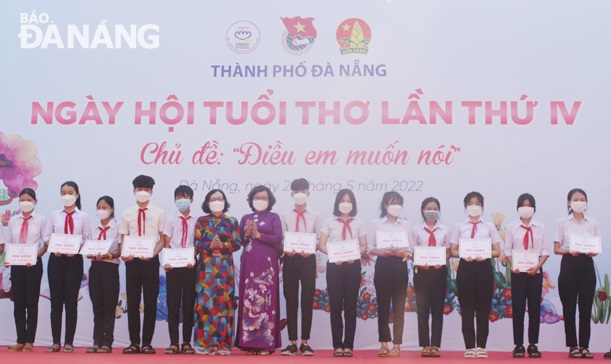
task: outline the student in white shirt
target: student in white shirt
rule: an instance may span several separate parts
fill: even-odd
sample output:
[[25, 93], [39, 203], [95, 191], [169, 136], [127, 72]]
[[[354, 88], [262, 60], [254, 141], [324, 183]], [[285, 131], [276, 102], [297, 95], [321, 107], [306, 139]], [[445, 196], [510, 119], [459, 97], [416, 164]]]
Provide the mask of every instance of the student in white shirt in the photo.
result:
[[[126, 287], [128, 314], [128, 327], [131, 345], [123, 350], [123, 354], [133, 354], [137, 353], [152, 354], [156, 353], [151, 344], [154, 333], [156, 320], [157, 302], [159, 291], [159, 259], [158, 254], [164, 245], [162, 234], [165, 221], [164, 210], [152, 204], [150, 200], [155, 182], [150, 176], [140, 175], [133, 180], [133, 191], [137, 202], [122, 213], [119, 231], [121, 235], [122, 249], [124, 248], [125, 235], [152, 237], [156, 243], [153, 258], [137, 258], [122, 254], [122, 258], [126, 263]], [[141, 338], [140, 331], [140, 304], [142, 295], [144, 300], [144, 313]], [[142, 348], [140, 348], [140, 341], [142, 337]]]
[[4, 260], [5, 267], [11, 267], [11, 279], [14, 308], [14, 314], [17, 336], [17, 344], [9, 347], [7, 351], [12, 352], [22, 351], [27, 352], [32, 352], [37, 329], [40, 288], [43, 269], [41, 257], [46, 251], [42, 238], [42, 232], [47, 219], [33, 210], [37, 202], [35, 190], [26, 187], [19, 193], [19, 200], [21, 212], [11, 218], [8, 223], [8, 235], [4, 244], [0, 240], [0, 255], [4, 252], [5, 244], [35, 244], [39, 247], [36, 265], [16, 266], [11, 266], [10, 261]]
[[[190, 263], [185, 267], [173, 267], [169, 264], [165, 264], [168, 314], [168, 325], [170, 340], [170, 346], [165, 350], [165, 354], [194, 354], [191, 344], [191, 339], [193, 334], [195, 289], [195, 272], [194, 265]], [[197, 219], [192, 216], [190, 209], [194, 194], [193, 190], [188, 185], [179, 185], [174, 192], [174, 198], [177, 211], [166, 220], [164, 230], [165, 249], [194, 248], [194, 232]], [[182, 343], [179, 348], [179, 327], [181, 308], [183, 318]]]
[[[398, 247], [390, 249], [383, 249], [377, 248], [377, 231], [397, 230], [403, 233], [407, 243], [411, 246], [411, 225], [407, 220], [399, 217], [403, 209], [403, 197], [397, 192], [392, 191], [384, 193], [380, 206], [381, 213], [379, 219], [374, 220], [368, 235], [368, 247], [371, 255], [377, 255], [375, 266], [374, 285], [376, 291], [378, 306], [378, 335], [381, 346], [378, 356], [385, 357], [399, 357], [403, 334], [405, 306], [406, 292], [408, 284], [408, 272], [406, 258], [411, 255], [411, 248], [404, 248]], [[391, 338], [389, 322], [391, 303], [393, 310], [393, 333]], [[393, 341], [393, 349], [389, 352], [388, 341]]]
[[[601, 237], [598, 222], [585, 214], [587, 207], [587, 196], [584, 190], [576, 188], [569, 191], [567, 198], [568, 216], [561, 218], [557, 224], [554, 240], [554, 252], [558, 255], [562, 255], [562, 259], [558, 281], [558, 290], [563, 309], [564, 324], [566, 339], [566, 345], [569, 349], [569, 357], [592, 359], [593, 357], [589, 350], [591, 312], [596, 286], [596, 274], [592, 258], [598, 254], [592, 253], [585, 254], [570, 250], [569, 242], [571, 235], [589, 237], [596, 236]], [[577, 338], [575, 319], [577, 304], [579, 308], [579, 342]]]
[[107, 254], [88, 255], [87, 258], [91, 259], [91, 266], [89, 272], [89, 292], [94, 314], [93, 346], [87, 349], [87, 353], [111, 353], [114, 336], [115, 315], [120, 287], [119, 276], [120, 250], [118, 225], [114, 217], [114, 200], [109, 196], [101, 196], [97, 202], [97, 215], [100, 220], [92, 232], [92, 239], [112, 241]]
[[[283, 287], [286, 304], [288, 337], [291, 342], [280, 354], [287, 356], [296, 355], [298, 351], [304, 356], [311, 356], [315, 353], [308, 344], [312, 324], [313, 306], [316, 278], [316, 254], [311, 254], [291, 251], [293, 252], [286, 252], [283, 261]], [[320, 228], [320, 213], [307, 205], [307, 199], [309, 195], [309, 182], [302, 177], [291, 182], [291, 195], [295, 201], [294, 209], [284, 213], [281, 220], [283, 232], [318, 233]], [[297, 349], [297, 336], [300, 284], [301, 282], [301, 345]]]
[[[513, 358], [523, 358], [526, 351], [530, 358], [540, 358], [541, 354], [537, 347], [539, 336], [541, 299], [543, 278], [542, 273], [542, 267], [550, 253], [543, 224], [532, 218], [536, 210], [536, 202], [532, 195], [526, 193], [519, 196], [517, 203], [517, 208], [519, 219], [509, 224], [506, 231], [505, 244], [505, 255], [512, 266], [511, 282], [512, 286], [513, 328], [514, 342], [515, 347], [513, 353]], [[524, 272], [514, 269], [512, 254], [512, 250], [529, 250], [537, 252], [539, 259], [538, 264]], [[529, 344], [527, 351], [523, 345], [524, 327], [524, 317], [528, 299], [529, 326], [528, 330]]]
[[[489, 317], [494, 285], [492, 265], [489, 259], [474, 258], [469, 257], [460, 259], [456, 280], [458, 291], [458, 297], [461, 310], [462, 332], [466, 348], [465, 357], [470, 358], [488, 358], [486, 347], [489, 329]], [[489, 238], [491, 242], [491, 255], [494, 259], [500, 255], [500, 244], [501, 240], [494, 224], [481, 220], [484, 204], [484, 197], [478, 192], [469, 192], [464, 199], [464, 206], [469, 217], [467, 221], [456, 224], [450, 235], [451, 251], [452, 257], [460, 258], [459, 252], [460, 238], [472, 239], [477, 238]], [[477, 322], [477, 337], [474, 325], [475, 317]]]
[[[334, 351], [333, 356], [338, 357], [352, 357], [353, 353], [356, 324], [357, 299], [361, 281], [361, 259], [352, 261], [332, 263], [327, 262], [327, 272], [326, 276], [330, 305], [330, 316]], [[367, 246], [366, 231], [361, 220], [355, 218], [357, 211], [356, 199], [352, 191], [344, 188], [337, 193], [334, 205], [333, 217], [326, 220], [321, 230], [319, 250], [328, 255], [327, 242], [343, 241], [355, 239], [359, 240], [359, 248], [361, 256], [366, 253]], [[342, 308], [344, 312], [345, 326], [342, 320]]]
[[[78, 296], [83, 276], [83, 257], [78, 254], [67, 254], [55, 253], [50, 255], [47, 268], [49, 286], [51, 297], [51, 327], [53, 339], [53, 343], [46, 352], [58, 352], [61, 346], [62, 314], [65, 305], [66, 316], [65, 320], [66, 326], [65, 331], [64, 352], [74, 352], [73, 342], [76, 329], [77, 319]], [[53, 212], [47, 221], [43, 233], [43, 239], [48, 247], [52, 233], [75, 235], [81, 236], [82, 242], [89, 239], [91, 231], [88, 215], [81, 211], [81, 198], [78, 185], [74, 182], [70, 181], [61, 184], [61, 197], [65, 208]]]
[[[414, 270], [414, 286], [416, 293], [416, 301], [418, 320], [419, 344], [422, 348], [421, 357], [440, 357], [439, 348], [441, 344], [443, 321], [443, 313], [446, 295], [447, 283], [447, 265], [437, 265], [435, 266], [416, 266]], [[435, 197], [428, 197], [422, 201], [421, 207], [422, 223], [414, 227], [413, 234], [414, 246], [445, 247], [446, 251], [445, 258], [449, 259], [450, 252], [449, 237], [449, 229], [439, 221], [440, 211], [440, 203]], [[429, 337], [429, 316], [431, 316], [431, 334]]]

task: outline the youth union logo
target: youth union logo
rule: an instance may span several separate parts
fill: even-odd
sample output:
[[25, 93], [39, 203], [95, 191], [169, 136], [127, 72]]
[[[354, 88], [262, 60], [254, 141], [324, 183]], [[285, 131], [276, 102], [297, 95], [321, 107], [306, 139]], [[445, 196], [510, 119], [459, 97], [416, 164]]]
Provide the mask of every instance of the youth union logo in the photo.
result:
[[260, 40], [260, 33], [256, 25], [248, 21], [240, 21], [233, 24], [228, 30], [226, 36], [228, 46], [235, 52], [239, 54], [247, 54], [252, 52], [258, 47]]
[[309, 17], [304, 19], [298, 16], [291, 18], [285, 17], [281, 18], [287, 30], [282, 35], [281, 42], [283, 47], [289, 54], [296, 55], [301, 55], [307, 53], [312, 47], [317, 36], [317, 32], [312, 23], [314, 18]]
[[368, 48], [371, 38], [371, 31], [369, 25], [361, 19], [355, 18], [351, 18], [342, 22], [337, 29], [336, 34], [336, 38], [341, 48], [340, 49], [342, 55], [354, 53], [363, 54], [368, 54]]

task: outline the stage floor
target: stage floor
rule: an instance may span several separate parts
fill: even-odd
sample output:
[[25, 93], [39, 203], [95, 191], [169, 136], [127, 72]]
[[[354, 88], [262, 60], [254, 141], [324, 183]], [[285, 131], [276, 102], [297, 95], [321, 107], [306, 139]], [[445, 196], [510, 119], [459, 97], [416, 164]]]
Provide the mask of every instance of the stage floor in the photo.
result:
[[[314, 357], [303, 357], [299, 356], [291, 357], [280, 356], [279, 351], [269, 356], [253, 356], [245, 355], [241, 350], [234, 350], [233, 356], [216, 356], [212, 357], [196, 355], [167, 355], [163, 353], [163, 348], [157, 348], [157, 354], [153, 355], [138, 354], [130, 355], [125, 355], [121, 353], [122, 348], [117, 348], [112, 354], [85, 354], [85, 348], [76, 348], [74, 353], [45, 353], [45, 347], [37, 347], [32, 353], [8, 353], [6, 347], [0, 347], [0, 363], [40, 363], [51, 364], [55, 363], [68, 364], [81, 364], [85, 362], [93, 364], [146, 362], [150, 364], [175, 362], [179, 360], [181, 364], [196, 363], [211, 360], [235, 364], [260, 363], [268, 364], [272, 363], [281, 364], [288, 360], [306, 363], [316, 362], [321, 364], [332, 361], [336, 364], [340, 361], [346, 361], [364, 363], [384, 361], [407, 360], [412, 364], [419, 364], [435, 362], [442, 363], [481, 361], [487, 359], [463, 359], [463, 352], [442, 352], [441, 358], [421, 358], [418, 351], [404, 351], [400, 358], [377, 358], [377, 351], [354, 351], [354, 358], [334, 358], [330, 350], [319, 350]], [[561, 360], [570, 360], [568, 353], [560, 352], [543, 352], [542, 358], [537, 360], [538, 364], [551, 363]], [[488, 361], [501, 362], [532, 360], [527, 358], [523, 359], [513, 359], [510, 352], [489, 352]], [[603, 353], [594, 353], [594, 360], [603, 360]]]

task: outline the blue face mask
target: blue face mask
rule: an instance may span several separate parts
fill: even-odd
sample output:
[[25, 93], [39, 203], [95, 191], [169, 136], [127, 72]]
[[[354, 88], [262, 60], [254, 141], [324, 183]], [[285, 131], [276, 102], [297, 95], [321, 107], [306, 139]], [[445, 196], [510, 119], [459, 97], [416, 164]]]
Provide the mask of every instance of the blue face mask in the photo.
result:
[[190, 209], [190, 201], [191, 200], [182, 198], [175, 201], [175, 203], [177, 208], [180, 212], [184, 212]]

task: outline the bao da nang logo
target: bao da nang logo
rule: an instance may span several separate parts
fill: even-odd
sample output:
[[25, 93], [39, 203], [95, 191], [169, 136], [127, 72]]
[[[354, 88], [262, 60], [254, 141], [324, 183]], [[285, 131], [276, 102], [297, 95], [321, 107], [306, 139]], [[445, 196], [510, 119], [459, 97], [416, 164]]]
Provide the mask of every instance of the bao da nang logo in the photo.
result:
[[76, 48], [87, 49], [95, 49], [99, 48], [118, 49], [126, 48], [133, 49], [139, 48], [148, 49], [154, 49], [159, 48], [159, 26], [155, 24], [145, 24], [141, 25], [131, 24], [113, 24], [104, 19], [97, 24], [56, 24], [50, 17], [48, 13], [38, 13], [34, 10], [30, 13], [20, 13], [20, 31], [18, 35], [20, 42], [20, 48], [25, 49], [43, 48], [72, 49]]
[[312, 23], [314, 18], [309, 17], [304, 19], [298, 16], [291, 18], [285, 17], [281, 18], [286, 29], [282, 36], [281, 42], [283, 47], [289, 54], [296, 55], [301, 55], [307, 53], [312, 47], [317, 36], [317, 32]]
[[371, 38], [371, 30], [368, 24], [361, 19], [355, 18], [351, 18], [342, 22], [338, 27], [336, 33], [336, 38], [341, 48], [340, 49], [342, 55], [354, 53], [361, 54], [368, 54], [368, 48]]
[[238, 54], [247, 54], [252, 52], [258, 47], [260, 40], [260, 33], [256, 25], [248, 21], [240, 21], [233, 24], [228, 30], [226, 35], [228, 47]]

